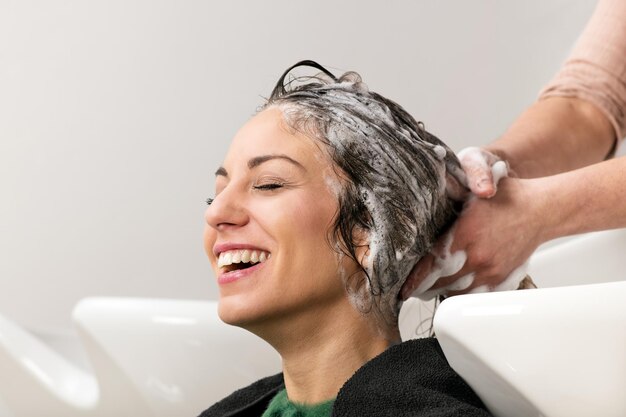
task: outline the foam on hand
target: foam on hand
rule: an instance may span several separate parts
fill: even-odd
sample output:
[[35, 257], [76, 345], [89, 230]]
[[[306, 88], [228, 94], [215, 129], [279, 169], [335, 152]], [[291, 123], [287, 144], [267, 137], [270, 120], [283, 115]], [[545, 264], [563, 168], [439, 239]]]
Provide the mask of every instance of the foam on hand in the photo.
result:
[[498, 182], [509, 175], [508, 165], [506, 162], [490, 152], [477, 147], [467, 147], [458, 152], [457, 156], [464, 167], [472, 167], [474, 170], [478, 168], [481, 171], [490, 170], [494, 188], [497, 188]]
[[[454, 238], [454, 226], [447, 234], [443, 249], [440, 253], [436, 254], [431, 271], [429, 273], [411, 295], [426, 301], [438, 296], [452, 292], [465, 290], [471, 286], [475, 278], [475, 272], [464, 275], [446, 286], [435, 289], [431, 289], [440, 278], [451, 276], [457, 273], [461, 270], [467, 259], [466, 251], [449, 252]], [[527, 276], [528, 262], [527, 261], [515, 269], [500, 283], [494, 287], [483, 285], [472, 289], [469, 293], [476, 293], [492, 291], [506, 291], [518, 289], [521, 282]], [[498, 160], [490, 167], [494, 186], [502, 179], [507, 177], [509, 172], [507, 163], [502, 160]], [[487, 161], [482, 152], [479, 148], [471, 147], [463, 150], [458, 154], [460, 159], [470, 159], [477, 163], [486, 165]]]
[[527, 275], [527, 270], [529, 265], [529, 261], [527, 261], [515, 269], [504, 279], [501, 283], [494, 287], [490, 287], [486, 285], [483, 285], [472, 289], [469, 293], [480, 293], [494, 291], [494, 292], [501, 291], [508, 291], [515, 290], [519, 288], [522, 281]]
[[459, 272], [465, 263], [467, 256], [466, 251], [456, 251], [452, 254], [450, 250], [453, 239], [453, 234], [454, 228], [447, 235], [442, 251], [436, 255], [430, 273], [424, 278], [420, 284], [410, 296], [417, 297], [423, 300], [429, 300], [448, 291], [456, 291], [468, 288], [473, 283], [473, 274], [467, 275], [453, 282], [449, 286], [433, 290], [432, 287], [440, 277], [450, 276]]
[[491, 167], [491, 169], [493, 180], [494, 185], [497, 185], [499, 181], [503, 178], [508, 176], [508, 169], [507, 165], [505, 161], [500, 160], [500, 161], [495, 162]]

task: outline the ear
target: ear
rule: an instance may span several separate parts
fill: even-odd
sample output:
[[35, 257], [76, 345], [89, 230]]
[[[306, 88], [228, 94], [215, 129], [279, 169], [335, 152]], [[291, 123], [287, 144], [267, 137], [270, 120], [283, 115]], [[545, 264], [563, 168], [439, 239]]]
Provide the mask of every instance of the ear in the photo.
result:
[[370, 239], [369, 232], [362, 228], [358, 228], [353, 234], [353, 243], [355, 248], [355, 252], [358, 263], [364, 268], [367, 269], [370, 265], [369, 255], [370, 257]]

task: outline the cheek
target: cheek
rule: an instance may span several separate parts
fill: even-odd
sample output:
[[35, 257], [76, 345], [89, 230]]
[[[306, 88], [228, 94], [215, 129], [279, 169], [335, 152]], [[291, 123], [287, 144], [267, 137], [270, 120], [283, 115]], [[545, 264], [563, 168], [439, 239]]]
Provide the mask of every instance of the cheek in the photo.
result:
[[255, 219], [264, 231], [269, 236], [279, 245], [280, 249], [291, 260], [292, 266], [303, 261], [299, 258], [296, 263], [293, 257], [296, 253], [303, 253], [305, 258], [315, 259], [323, 255], [323, 251], [331, 251], [327, 237], [333, 217], [336, 203], [331, 199], [327, 199], [325, 195], [308, 191], [304, 192], [293, 192], [278, 200], [269, 200], [258, 206], [255, 212]]
[[326, 210], [326, 207], [319, 207], [312, 204], [308, 205], [304, 204], [299, 209], [296, 221], [301, 232], [317, 241], [322, 240], [326, 246], [327, 244], [327, 237], [332, 224], [332, 211]]
[[328, 247], [327, 236], [331, 227], [336, 205], [324, 198], [315, 198], [315, 196], [306, 196], [310, 198], [303, 198], [293, 201], [291, 213], [288, 217], [289, 221], [287, 222], [283, 219], [284, 224], [289, 224], [288, 227], [295, 231], [301, 240], [322, 243]]
[[294, 201], [290, 215], [282, 219], [281, 226], [284, 235], [291, 244], [288, 250], [294, 255], [294, 266], [298, 268], [311, 268], [313, 264], [320, 274], [324, 275], [331, 271], [333, 275], [337, 273], [338, 259], [329, 237], [335, 210], [334, 201], [327, 201], [323, 198], [302, 198]]

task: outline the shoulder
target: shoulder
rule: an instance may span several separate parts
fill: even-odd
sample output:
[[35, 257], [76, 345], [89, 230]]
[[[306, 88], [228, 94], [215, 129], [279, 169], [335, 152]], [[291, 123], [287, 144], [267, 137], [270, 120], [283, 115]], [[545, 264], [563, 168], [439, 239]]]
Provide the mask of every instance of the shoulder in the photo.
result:
[[276, 375], [264, 378], [244, 388], [238, 390], [201, 413], [199, 417], [253, 416], [261, 416], [264, 411], [271, 400], [284, 386], [283, 374]]
[[490, 416], [481, 401], [471, 389], [449, 365], [436, 339], [428, 338], [407, 341], [391, 347], [358, 370], [346, 383], [339, 392], [335, 405], [334, 415], [339, 416], [418, 416], [422, 415], [455, 416]]

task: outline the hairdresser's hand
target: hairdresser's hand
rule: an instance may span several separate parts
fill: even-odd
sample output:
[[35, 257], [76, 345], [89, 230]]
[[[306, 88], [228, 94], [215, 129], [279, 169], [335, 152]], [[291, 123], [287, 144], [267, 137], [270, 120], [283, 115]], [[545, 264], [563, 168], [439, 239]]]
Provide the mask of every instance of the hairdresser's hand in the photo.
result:
[[495, 195], [500, 178], [506, 175], [506, 164], [493, 154], [477, 148], [469, 148], [458, 153], [466, 174], [468, 183], [474, 193], [482, 198], [473, 197], [467, 201], [459, 218], [451, 230], [439, 240], [431, 254], [427, 255], [414, 267], [401, 292], [402, 300], [413, 294], [427, 300], [440, 294], [453, 295], [469, 292], [477, 288], [481, 290], [494, 290], [514, 289], [524, 275], [523, 266], [532, 253], [543, 241], [540, 210], [533, 180], [508, 179], [503, 181], [501, 190]]
[[441, 294], [449, 296], [475, 291], [515, 289], [525, 274], [522, 267], [538, 246], [546, 240], [542, 233], [544, 229], [542, 222], [543, 216], [537, 215], [537, 210], [541, 210], [540, 198], [534, 189], [534, 180], [526, 180], [507, 178], [501, 182], [498, 192], [493, 198], [488, 199], [473, 197], [467, 201], [461, 214], [452, 229], [442, 237], [431, 253], [420, 260], [409, 276], [401, 293], [402, 300], [413, 294], [423, 299], [429, 299]]

